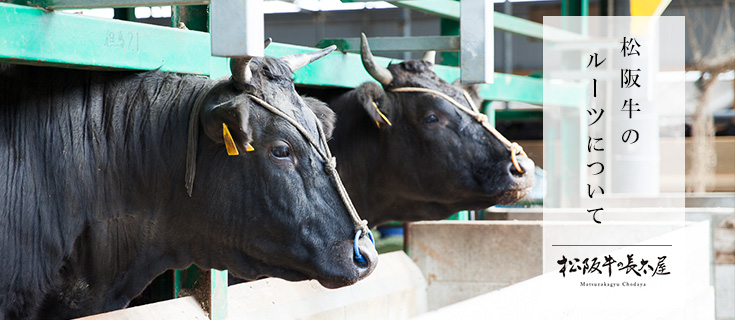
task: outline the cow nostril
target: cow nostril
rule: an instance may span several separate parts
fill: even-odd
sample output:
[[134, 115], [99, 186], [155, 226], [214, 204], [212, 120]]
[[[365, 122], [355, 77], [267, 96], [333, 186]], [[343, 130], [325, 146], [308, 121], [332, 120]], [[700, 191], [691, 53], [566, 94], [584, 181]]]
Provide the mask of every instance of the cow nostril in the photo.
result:
[[[511, 178], [520, 178], [525, 179], [534, 175], [534, 168], [535, 164], [532, 160], [524, 156], [518, 156], [514, 159], [517, 161], [515, 165], [512, 160], [508, 162], [508, 171]], [[516, 164], [520, 169], [516, 168]]]
[[524, 176], [527, 171], [526, 168], [523, 167], [519, 162], [519, 166], [523, 172], [519, 172], [518, 170], [512, 162], [511, 162], [509, 166], [509, 171], [511, 175], [512, 176], [516, 177], [520, 177]]
[[364, 253], [361, 248], [355, 253], [354, 260], [356, 265], [360, 267], [366, 267], [368, 263], [368, 262]]
[[356, 256], [353, 260], [355, 264], [358, 268], [358, 273], [361, 278], [369, 274], [374, 269], [376, 256], [370, 253], [368, 249], [361, 246], [359, 249], [360, 257]]
[[520, 169], [520, 172], [515, 164], [511, 161], [508, 162], [508, 167], [507, 167], [510, 178], [515, 179], [519, 179], [526, 180], [534, 176], [534, 171], [535, 165], [533, 161], [529, 158], [524, 156], [517, 156], [516, 159], [517, 164]]
[[[358, 229], [358, 231], [356, 232], [353, 244], [354, 246], [354, 257], [353, 259], [358, 266], [363, 267], [368, 266], [369, 261], [368, 260], [370, 256], [366, 255], [364, 249], [358, 245], [360, 239], [362, 234], [362, 229]], [[369, 230], [367, 233], [371, 243], [374, 244], [374, 240], [371, 232]]]

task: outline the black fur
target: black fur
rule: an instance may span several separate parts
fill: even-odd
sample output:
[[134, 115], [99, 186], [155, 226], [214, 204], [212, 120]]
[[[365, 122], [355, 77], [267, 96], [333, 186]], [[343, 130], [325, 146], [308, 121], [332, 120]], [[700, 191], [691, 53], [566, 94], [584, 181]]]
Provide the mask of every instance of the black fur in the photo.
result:
[[336, 120], [336, 116], [334, 112], [329, 108], [327, 104], [317, 99], [309, 97], [302, 97], [306, 103], [314, 113], [320, 121], [323, 126], [322, 128], [325, 134], [327, 139], [331, 138], [335, 125]]
[[[469, 108], [461, 89], [467, 90], [478, 107], [480, 103], [476, 86], [448, 84], [436, 75], [431, 64], [420, 60], [412, 60], [388, 66], [394, 78], [389, 86], [382, 87], [377, 82], [368, 82], [331, 100], [328, 105], [337, 113], [338, 121], [330, 146], [339, 160], [338, 168], [352, 199], [361, 215], [373, 224], [379, 224], [390, 220], [409, 221], [442, 219], [460, 210], [476, 209], [515, 202], [531, 189], [534, 162], [525, 157], [518, 157], [527, 173], [521, 176], [510, 167], [510, 151], [473, 119], [442, 98], [426, 93], [404, 93], [390, 92], [394, 88], [409, 87], [429, 88], [448, 95]], [[393, 125], [389, 127], [376, 110], [373, 101]], [[425, 119], [432, 114], [437, 117], [437, 122], [425, 123]]]
[[[356, 266], [352, 259], [353, 224], [313, 147], [290, 125], [245, 97], [244, 92], [255, 94], [295, 118], [315, 136], [317, 132], [317, 118], [294, 91], [290, 70], [280, 59], [268, 58], [252, 60], [253, 80], [239, 90], [232, 81], [223, 81], [207, 93], [205, 111], [229, 104], [234, 117], [224, 111], [219, 119], [203, 116], [201, 126], [221, 127], [221, 121], [234, 119], [241, 143], [250, 142], [256, 150], [228, 157], [219, 135], [200, 129], [196, 176], [192, 197], [187, 196], [184, 182], [188, 119], [194, 100], [212, 80], [160, 72], [99, 72], [0, 64], [0, 187], [0, 319], [51, 319], [76, 317], [125, 307], [154, 277], [171, 268], [183, 268], [195, 263], [203, 268], [229, 269], [231, 273], [248, 280], [270, 275], [290, 280], [316, 279], [329, 288], [348, 285], [369, 274], [376, 258], [374, 248], [364, 239], [359, 243], [371, 262], [365, 267]], [[293, 161], [276, 160], [270, 154], [271, 145], [282, 142], [289, 144]], [[322, 109], [319, 116], [329, 128], [334, 115]]]

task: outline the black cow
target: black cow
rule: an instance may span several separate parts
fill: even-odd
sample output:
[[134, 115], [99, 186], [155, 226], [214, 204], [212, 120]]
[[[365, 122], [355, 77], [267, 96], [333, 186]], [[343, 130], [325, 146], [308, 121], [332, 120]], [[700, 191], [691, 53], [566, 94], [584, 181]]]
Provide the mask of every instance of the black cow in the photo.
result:
[[[293, 118], [318, 142], [320, 125], [328, 135], [333, 125], [334, 115], [329, 109], [311, 110], [295, 92], [291, 78], [292, 71], [332, 51], [333, 47], [317, 52], [278, 58], [233, 59], [233, 78], [215, 81], [202, 77], [159, 72], [101, 72], [0, 64], [0, 213], [0, 319], [69, 318], [122, 308], [158, 275], [171, 268], [184, 268], [194, 263], [203, 268], [227, 269], [239, 278], [254, 279], [270, 276], [296, 281], [314, 278], [329, 289], [349, 285], [368, 275], [376, 265], [377, 253], [367, 237], [359, 239], [359, 253], [368, 261], [356, 262], [353, 247], [356, 225], [325, 169], [325, 164], [316, 150], [292, 124], [257, 103], [259, 98]], [[187, 196], [187, 158], [189, 144], [196, 176]], [[224, 144], [229, 142], [241, 155], [229, 156]], [[226, 137], [224, 123], [231, 138]]]
[[442, 219], [459, 210], [479, 209], [498, 204], [511, 204], [529, 193], [532, 184], [534, 163], [522, 154], [517, 155], [518, 170], [512, 163], [510, 149], [472, 117], [437, 94], [392, 91], [399, 88], [414, 87], [431, 89], [446, 95], [467, 108], [471, 108], [462, 91], [467, 90], [476, 104], [480, 102], [476, 87], [453, 85], [445, 82], [433, 72], [433, 61], [413, 60], [391, 65], [387, 68], [376, 65], [363, 34], [362, 45], [363, 63], [371, 75], [383, 85], [367, 82], [329, 102], [329, 107], [336, 112], [338, 120], [330, 147], [340, 160], [338, 169], [359, 212], [372, 223], [377, 224], [391, 220], [402, 221]]

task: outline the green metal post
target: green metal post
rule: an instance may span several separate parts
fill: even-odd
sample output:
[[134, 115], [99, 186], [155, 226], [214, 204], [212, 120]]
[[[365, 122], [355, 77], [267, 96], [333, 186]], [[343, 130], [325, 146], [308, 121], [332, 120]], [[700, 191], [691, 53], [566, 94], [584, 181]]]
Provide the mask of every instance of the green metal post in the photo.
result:
[[490, 123], [494, 128], [495, 125], [496, 117], [496, 113], [494, 108], [491, 106], [492, 102], [493, 101], [488, 100], [484, 100], [486, 101], [483, 101], [481, 107], [480, 106], [480, 111], [488, 116], [488, 119]]
[[[460, 24], [458, 20], [451, 19], [445, 18], [440, 18], [440, 35], [445, 36], [456, 36], [460, 35]], [[440, 64], [450, 66], [459, 66], [460, 62], [460, 56], [459, 52], [440, 52]], [[468, 220], [468, 215], [467, 211], [461, 211], [454, 214], [447, 220], [457, 220], [464, 221]]]
[[210, 319], [215, 320], [224, 320], [227, 318], [228, 300], [227, 292], [228, 292], [228, 270], [221, 270], [211, 269], [210, 278]]
[[188, 29], [197, 31], [208, 32], [209, 17], [208, 12], [208, 6], [204, 5], [195, 5], [191, 6], [172, 6], [172, 27], [179, 28], [183, 24]]
[[201, 277], [200, 270], [197, 266], [193, 265], [188, 268], [180, 270], [174, 270], [174, 278], [173, 283], [174, 293], [173, 298], [178, 298], [182, 289], [192, 288], [197, 285], [197, 280]]
[[[440, 34], [443, 36], [456, 36], [460, 35], [460, 25], [459, 21], [454, 20], [445, 18], [440, 18]], [[444, 65], [455, 66], [459, 66], [459, 52], [441, 52], [440, 58], [440, 63]]]
[[[222, 320], [227, 318], [227, 299], [228, 274], [226, 270], [221, 271], [213, 269], [209, 272], [203, 272], [210, 279], [202, 279], [209, 287], [210, 294], [209, 299], [209, 317], [213, 320]], [[205, 32], [209, 32], [209, 13], [208, 6], [204, 5], [196, 5], [194, 6], [176, 6], [172, 8], [172, 26], [178, 28], [185, 27], [190, 30], [200, 31]], [[175, 273], [174, 287], [176, 291], [177, 296], [181, 288], [183, 275], [180, 270]]]
[[[172, 298], [178, 298], [180, 294], [182, 287], [182, 275], [183, 277], [182, 270], [174, 270], [172, 277], [173, 277], [173, 291]], [[153, 282], [159, 281], [158, 278]], [[166, 276], [165, 274], [162, 276]]]
[[135, 13], [134, 12], [134, 8], [114, 8], [114, 14], [113, 19], [129, 21], [136, 21]]
[[599, 15], [602, 16], [607, 16], [611, 15], [611, 13], [609, 9], [610, 0], [600, 0], [599, 5]]
[[[190, 30], [206, 32], [208, 31], [208, 6], [204, 5], [195, 5], [191, 6], [172, 6], [171, 27], [178, 28], [185, 27]], [[198, 268], [196, 266], [192, 266], [185, 270], [175, 270], [173, 283], [174, 297], [178, 298], [182, 288], [192, 286], [194, 282], [199, 276]], [[183, 282], [189, 282], [188, 286]]]
[[561, 10], [563, 16], [589, 16], [589, 0], [562, 0], [562, 6]]

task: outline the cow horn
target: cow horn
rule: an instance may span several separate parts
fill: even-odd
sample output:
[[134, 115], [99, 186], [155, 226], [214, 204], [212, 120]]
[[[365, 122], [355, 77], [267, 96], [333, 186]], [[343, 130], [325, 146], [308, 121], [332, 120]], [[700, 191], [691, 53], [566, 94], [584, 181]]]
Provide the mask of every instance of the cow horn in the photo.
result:
[[436, 51], [432, 50], [431, 51], [427, 51], [424, 55], [421, 60], [426, 61], [432, 64], [432, 65], [435, 63]]
[[252, 58], [251, 56], [240, 56], [238, 57], [232, 57], [230, 61], [230, 68], [232, 73], [232, 77], [235, 82], [242, 84], [248, 83], [252, 77], [252, 72], [249, 67], [249, 63]]
[[367, 39], [364, 33], [361, 33], [361, 54], [362, 62], [364, 67], [373, 78], [384, 85], [389, 85], [393, 81], [393, 77], [390, 71], [386, 68], [379, 66], [376, 62], [369, 48]]
[[293, 72], [320, 58], [321, 58], [330, 53], [336, 49], [336, 45], [332, 45], [328, 47], [317, 51], [316, 51], [299, 54], [289, 55], [281, 57], [289, 66], [292, 72]]

